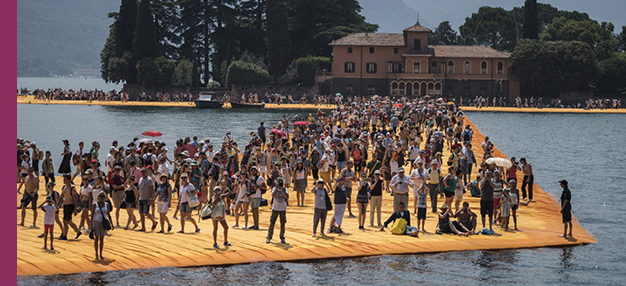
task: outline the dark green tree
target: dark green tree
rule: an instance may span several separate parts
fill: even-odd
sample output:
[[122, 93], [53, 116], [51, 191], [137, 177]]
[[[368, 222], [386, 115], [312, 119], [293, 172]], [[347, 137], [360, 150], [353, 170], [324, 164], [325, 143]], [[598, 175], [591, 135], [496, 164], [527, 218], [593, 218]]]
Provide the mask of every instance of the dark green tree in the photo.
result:
[[586, 89], [596, 82], [600, 74], [600, 69], [594, 52], [589, 44], [578, 41], [545, 41], [526, 39], [521, 39], [517, 45], [511, 56], [510, 67], [515, 70], [519, 78], [520, 85], [524, 88], [537, 91], [552, 91]]
[[154, 23], [156, 42], [156, 56], [165, 56], [171, 59], [178, 59], [178, 54], [177, 47], [181, 42], [180, 36], [176, 33], [180, 24], [179, 6], [172, 0], [152, 0], [151, 7], [154, 18]]
[[120, 9], [115, 22], [114, 35], [116, 45], [116, 57], [122, 57], [125, 52], [132, 52], [134, 35], [137, 19], [137, 0], [122, 0], [121, 2]]
[[134, 35], [132, 52], [133, 60], [137, 62], [145, 58], [154, 58], [157, 56], [156, 45], [156, 40], [154, 22], [150, 5], [150, 0], [141, 0], [138, 11], [136, 28]]
[[517, 27], [511, 12], [499, 7], [496, 8], [484, 6], [479, 8], [478, 12], [473, 14], [465, 19], [465, 23], [459, 27], [462, 41], [466, 45], [483, 45], [491, 47], [498, 50], [511, 51], [514, 49], [517, 43]]
[[449, 21], [443, 21], [435, 28], [433, 32], [428, 35], [428, 43], [432, 45], [457, 45], [457, 40], [458, 36], [456, 31], [450, 25]]
[[539, 36], [538, 30], [539, 26], [538, 21], [537, 0], [526, 0], [524, 7], [524, 18], [523, 27], [522, 38], [533, 39], [538, 39], [538, 34]]
[[319, 0], [315, 1], [303, 0], [289, 0], [288, 5], [290, 8], [290, 21], [289, 25], [290, 29], [291, 49], [291, 59], [307, 55], [330, 56], [332, 49], [328, 44], [332, 41], [352, 33], [361, 32], [374, 32], [378, 29], [377, 25], [366, 22], [364, 17], [359, 14], [362, 8], [356, 0]]
[[309, 56], [296, 59], [295, 62], [297, 69], [297, 75], [300, 82], [305, 85], [313, 85], [315, 82], [315, 77], [318, 71], [320, 71], [321, 67], [328, 67], [330, 64], [330, 58], [326, 57], [318, 57]]
[[270, 79], [268, 72], [255, 64], [241, 61], [234, 61], [229, 65], [226, 80], [226, 87], [230, 88], [232, 84], [243, 85], [253, 85], [264, 84], [268, 83]]
[[269, 75], [275, 83], [285, 72], [289, 63], [288, 59], [290, 42], [289, 37], [288, 15], [287, 10], [286, 0], [267, 0], [267, 10], [266, 14], [267, 20], [267, 35], [268, 39], [267, 44], [269, 68]]
[[619, 35], [619, 45], [618, 49], [621, 51], [626, 51], [626, 26], [622, 26], [622, 30], [620, 34]]
[[563, 16], [555, 18], [551, 24], [545, 29], [541, 36], [541, 40], [550, 41], [582, 41], [594, 48], [596, 55], [599, 60], [603, 60], [609, 58], [613, 52], [617, 51], [619, 43], [613, 32], [614, 28], [613, 24], [604, 22], [600, 23], [593, 20], [580, 20], [570, 19]]
[[600, 92], [608, 94], [612, 94], [621, 93], [626, 91], [626, 52], [615, 52], [607, 59], [600, 62], [600, 66], [603, 72], [598, 83], [598, 88]]

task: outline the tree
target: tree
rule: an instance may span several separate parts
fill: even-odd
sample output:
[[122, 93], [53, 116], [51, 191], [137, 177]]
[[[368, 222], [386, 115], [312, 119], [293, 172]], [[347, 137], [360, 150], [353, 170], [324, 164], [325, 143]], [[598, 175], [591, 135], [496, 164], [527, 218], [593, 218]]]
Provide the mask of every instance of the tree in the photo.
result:
[[254, 64], [241, 61], [234, 61], [229, 65], [226, 80], [226, 87], [230, 88], [232, 84], [243, 85], [252, 85], [265, 84], [269, 82], [269, 73], [265, 70], [258, 66]]
[[578, 41], [545, 41], [526, 39], [521, 39], [517, 45], [511, 56], [510, 63], [510, 67], [516, 71], [521, 86], [532, 90], [545, 91], [576, 90], [589, 88], [591, 84], [595, 83], [598, 78], [600, 71], [597, 60], [591, 46], [586, 43]]
[[611, 94], [620, 93], [626, 90], [626, 52], [615, 52], [607, 59], [600, 62], [600, 66], [603, 72], [598, 83], [598, 88], [601, 92]]
[[119, 12], [114, 25], [115, 29], [114, 38], [116, 45], [116, 57], [122, 57], [125, 52], [132, 52], [134, 35], [137, 19], [137, 0], [122, 0], [121, 3]]
[[116, 57], [115, 51], [116, 47], [114, 38], [115, 24], [110, 25], [110, 31], [109, 36], [106, 40], [104, 47], [100, 54], [101, 62], [101, 66], [100, 70], [101, 74], [101, 78], [105, 80], [105, 82], [112, 82], [109, 78], [109, 62], [111, 58]]
[[192, 84], [193, 63], [188, 60], [181, 60], [176, 66], [174, 71], [173, 82], [174, 85], [183, 86], [191, 86]]
[[522, 38], [533, 39], [538, 39], [538, 21], [537, 4], [537, 0], [526, 0], [524, 7], [524, 17]]
[[160, 56], [165, 56], [174, 60], [178, 59], [178, 54], [177, 47], [181, 42], [180, 36], [177, 32], [180, 22], [179, 6], [174, 1], [170, 0], [153, 0], [151, 6], [152, 13], [154, 17], [154, 23], [156, 43], [156, 54]]
[[596, 55], [599, 60], [607, 59], [613, 52], [617, 51], [618, 45], [618, 41], [613, 32], [614, 28], [612, 23], [601, 22], [601, 24], [593, 20], [576, 20], [562, 16], [554, 19], [548, 26], [541, 35], [541, 39], [547, 41], [582, 41], [594, 48]]
[[152, 15], [152, 11], [150, 7], [150, 0], [141, 0], [137, 16], [137, 22], [134, 35], [132, 53], [133, 51], [133, 60], [138, 62], [145, 58], [154, 58], [157, 56], [156, 47], [156, 40], [154, 24], [154, 20]]
[[352, 33], [361, 32], [374, 32], [378, 29], [377, 25], [366, 22], [364, 17], [359, 14], [362, 8], [356, 0], [319, 0], [315, 1], [303, 0], [289, 0], [288, 5], [290, 7], [289, 16], [290, 38], [292, 43], [291, 48], [291, 59], [307, 55], [330, 56], [332, 49], [328, 44], [332, 41]]
[[313, 85], [315, 82], [315, 77], [321, 66], [328, 66], [330, 63], [330, 58], [326, 57], [320, 57], [306, 56], [308, 57], [299, 58], [295, 61], [297, 69], [297, 75], [300, 82], [304, 85]]
[[174, 62], [163, 56], [160, 56], [162, 57], [158, 57], [155, 61], [156, 66], [157, 65], [160, 76], [157, 81], [158, 82], [162, 84], [167, 85], [172, 84], [174, 72], [176, 65]]
[[149, 86], [154, 84], [162, 77], [159, 70], [159, 66], [156, 64], [155, 59], [146, 57], [138, 61], [136, 65], [137, 75], [137, 82], [143, 86]]
[[449, 21], [442, 21], [433, 32], [428, 35], [428, 40], [429, 44], [434, 45], [457, 45], [457, 39], [458, 35], [450, 25]]
[[619, 47], [618, 47], [620, 51], [626, 51], [626, 26], [622, 26], [622, 30], [620, 34], [619, 35]]
[[288, 65], [289, 44], [290, 46], [287, 6], [285, 0], [267, 0], [267, 32], [268, 40], [267, 44], [269, 67], [269, 73], [273, 81], [276, 82], [280, 76], [284, 74]]
[[514, 49], [517, 43], [517, 28], [512, 13], [500, 7], [495, 8], [484, 6], [479, 8], [478, 12], [473, 14], [465, 19], [465, 23], [459, 27], [462, 40], [465, 45], [483, 45], [491, 47], [498, 50], [511, 51]]

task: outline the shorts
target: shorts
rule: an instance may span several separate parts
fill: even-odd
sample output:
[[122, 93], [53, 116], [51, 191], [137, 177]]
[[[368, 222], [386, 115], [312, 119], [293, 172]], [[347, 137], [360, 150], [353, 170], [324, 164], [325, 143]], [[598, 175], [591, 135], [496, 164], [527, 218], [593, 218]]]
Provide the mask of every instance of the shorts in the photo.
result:
[[139, 203], [139, 213], [142, 214], [148, 214], [149, 212], [150, 207], [149, 206], [149, 200], [140, 200]]
[[347, 199], [351, 201], [352, 189], [353, 188], [344, 187], [346, 193]]
[[417, 219], [420, 220], [425, 220], [426, 218], [426, 214], [427, 208], [418, 207], [417, 215]]
[[113, 191], [111, 195], [113, 203], [116, 208], [119, 208], [122, 202], [122, 200], [124, 196], [124, 191], [122, 190], [118, 190], [120, 191]]
[[501, 206], [501, 199], [499, 198], [495, 198], [494, 196], [493, 200], [494, 204], [494, 209], [499, 209]]
[[511, 205], [511, 209], [513, 210], [517, 210], [518, 208], [518, 204], [513, 204], [515, 205]]
[[572, 206], [568, 204], [563, 208], [562, 215], [562, 222], [565, 223], [573, 221], [572, 220], [571, 207]]
[[180, 204], [180, 212], [191, 213], [192, 211], [191, 207], [190, 207], [188, 202], [185, 202]]
[[71, 221], [73, 213], [75, 209], [75, 205], [73, 204], [64, 204], [63, 207], [63, 220], [66, 221]]
[[481, 200], [480, 202], [481, 214], [483, 216], [487, 215], [490, 217], [494, 216], [493, 215], [494, 205], [494, 201], [485, 201]]
[[37, 206], [38, 194], [36, 193], [34, 193], [34, 195], [27, 194], [25, 191], [21, 200], [21, 208], [26, 208], [30, 203], [33, 210], [36, 210]]
[[455, 190], [454, 197], [455, 200], [460, 201], [463, 199], [463, 191], [461, 190]]
[[444, 190], [444, 194], [446, 198], [450, 198], [454, 196], [454, 192], [450, 192], [446, 190]]
[[53, 233], [54, 225], [55, 224], [44, 224], [44, 232], [48, 232]]
[[252, 197], [254, 198], [250, 198], [250, 203], [251, 209], [258, 209], [260, 206], [261, 198], [259, 197]]
[[127, 210], [129, 208], [135, 209], [137, 207], [136, 202], [137, 201], [130, 202], [126, 201], [125, 204], [126, 202], [126, 206]]
[[157, 211], [159, 214], [166, 213], [169, 211], [169, 202], [158, 201], [157, 210]]

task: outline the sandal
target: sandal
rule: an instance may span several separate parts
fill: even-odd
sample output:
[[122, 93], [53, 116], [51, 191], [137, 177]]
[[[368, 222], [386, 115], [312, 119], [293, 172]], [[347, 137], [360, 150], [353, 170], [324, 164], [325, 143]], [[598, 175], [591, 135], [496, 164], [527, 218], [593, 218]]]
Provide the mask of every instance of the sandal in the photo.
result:
[[212, 246], [216, 249], [220, 249], [219, 245], [216, 243]]

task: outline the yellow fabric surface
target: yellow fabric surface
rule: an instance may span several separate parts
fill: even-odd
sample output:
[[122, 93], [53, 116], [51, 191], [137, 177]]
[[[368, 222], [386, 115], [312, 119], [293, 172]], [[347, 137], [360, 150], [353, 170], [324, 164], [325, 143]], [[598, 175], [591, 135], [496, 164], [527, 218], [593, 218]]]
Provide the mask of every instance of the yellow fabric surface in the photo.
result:
[[[357, 218], [345, 218], [342, 227], [344, 234], [329, 234], [325, 237], [312, 237], [314, 196], [310, 191], [313, 181], [309, 177], [304, 208], [296, 206], [296, 193], [291, 193], [290, 204], [287, 209], [286, 244], [280, 244], [276, 234], [271, 244], [265, 244], [271, 211], [271, 207], [260, 207], [260, 230], [243, 230], [239, 228], [229, 228], [229, 241], [233, 246], [219, 250], [213, 249], [212, 220], [199, 221], [200, 233], [177, 234], [181, 222], [172, 218], [175, 207], [170, 208], [169, 217], [173, 225], [172, 233], [141, 232], [115, 228], [105, 239], [103, 256], [108, 260], [94, 261], [93, 241], [85, 234], [77, 240], [71, 239], [76, 235], [72, 229], [68, 231], [69, 241], [57, 241], [60, 231], [55, 223], [55, 251], [42, 250], [43, 239], [36, 237], [43, 232], [43, 212], [39, 211], [37, 228], [17, 227], [17, 275], [45, 275], [172, 266], [224, 265], [265, 261], [286, 261], [393, 254], [425, 253], [470, 250], [483, 250], [529, 248], [549, 246], [566, 246], [594, 243], [595, 239], [581, 227], [577, 220], [573, 220], [573, 238], [564, 239], [557, 236], [563, 232], [559, 205], [538, 186], [534, 185], [534, 201], [528, 206], [521, 206], [517, 213], [519, 231], [505, 232], [494, 226], [497, 235], [480, 235], [461, 237], [447, 234], [439, 235], [434, 233], [437, 222], [436, 214], [427, 212], [426, 233], [420, 233], [418, 238], [402, 235], [393, 235], [388, 231], [380, 232], [378, 227], [369, 227], [369, 204], [364, 230], [359, 230]], [[484, 141], [484, 135], [466, 118], [474, 131], [473, 144], [477, 161], [481, 161], [480, 143]], [[383, 192], [382, 219], [386, 220], [392, 213], [393, 197]], [[464, 197], [474, 212], [479, 214], [479, 198], [471, 198], [467, 192]], [[127, 220], [126, 210], [120, 210], [121, 225], [125, 225]], [[44, 202], [45, 190], [42, 177], [39, 202]], [[357, 215], [356, 194], [353, 190], [352, 212]], [[32, 224], [32, 210], [27, 209], [26, 226]], [[223, 240], [221, 225], [218, 231], [218, 244], [222, 246]], [[234, 217], [228, 215], [226, 219], [229, 226], [234, 225]], [[507, 157], [496, 148], [494, 157]], [[193, 226], [186, 222], [186, 231], [193, 231]], [[552, 192], [560, 192], [560, 188], [555, 184]], [[77, 225], [81, 217], [76, 216], [72, 219]], [[55, 189], [60, 192], [62, 183], [58, 183]], [[409, 210], [413, 209], [413, 201], [410, 197]], [[330, 210], [327, 220], [326, 229], [332, 215]], [[18, 223], [22, 212], [19, 208], [17, 214]], [[479, 216], [477, 231], [482, 228]], [[473, 168], [472, 179], [476, 174], [477, 168]], [[248, 226], [253, 225], [251, 213]], [[18, 206], [22, 195], [17, 195]], [[243, 227], [243, 216], [238, 223]], [[411, 220], [416, 224], [416, 217], [412, 216]], [[152, 222], [148, 221], [146, 227], [150, 228]], [[443, 159], [450, 154], [446, 150]], [[269, 199], [269, 192], [263, 196]], [[198, 216], [194, 213], [194, 217], [198, 222]], [[57, 182], [63, 181], [57, 176]]]

